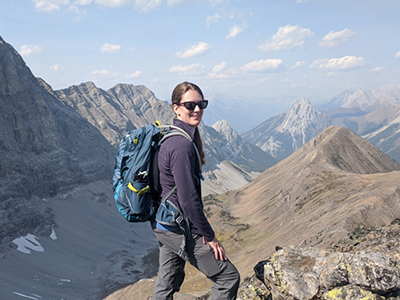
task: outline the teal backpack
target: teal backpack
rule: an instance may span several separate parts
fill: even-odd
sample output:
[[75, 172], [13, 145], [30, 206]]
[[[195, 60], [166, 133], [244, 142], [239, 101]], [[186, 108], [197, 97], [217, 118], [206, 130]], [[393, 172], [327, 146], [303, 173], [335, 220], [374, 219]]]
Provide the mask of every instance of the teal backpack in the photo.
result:
[[159, 148], [164, 140], [169, 137], [176, 135], [180, 135], [185, 137], [192, 142], [199, 156], [198, 150], [190, 136], [183, 130], [178, 127], [171, 125], [160, 125], [157, 121], [155, 125], [151, 124], [128, 132], [122, 140], [116, 153], [113, 180], [114, 198], [118, 209], [121, 215], [129, 222], [140, 222], [153, 221], [157, 210], [160, 204], [164, 201], [172, 194], [176, 187], [172, 189], [160, 200], [159, 176], [158, 165], [158, 154]]

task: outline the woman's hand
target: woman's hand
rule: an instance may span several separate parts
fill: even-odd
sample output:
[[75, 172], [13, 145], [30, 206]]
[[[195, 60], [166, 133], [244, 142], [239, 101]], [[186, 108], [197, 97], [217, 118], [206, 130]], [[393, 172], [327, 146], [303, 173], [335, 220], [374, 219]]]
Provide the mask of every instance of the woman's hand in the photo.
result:
[[[214, 251], [215, 257], [218, 260], [223, 260], [223, 261], [227, 260], [227, 257], [224, 249], [222, 245], [215, 236], [214, 239], [208, 243]], [[203, 243], [206, 244], [207, 242], [205, 238], [203, 236]]]

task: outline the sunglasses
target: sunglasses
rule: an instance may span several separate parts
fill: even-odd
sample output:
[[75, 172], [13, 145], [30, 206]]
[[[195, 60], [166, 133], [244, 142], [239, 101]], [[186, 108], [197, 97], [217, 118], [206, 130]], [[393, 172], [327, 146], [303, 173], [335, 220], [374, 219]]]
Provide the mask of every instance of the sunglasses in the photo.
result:
[[208, 100], [200, 100], [202, 101], [193, 102], [195, 101], [190, 101], [178, 103], [178, 105], [185, 106], [186, 109], [190, 111], [193, 111], [195, 109], [196, 105], [199, 106], [200, 109], [204, 109], [207, 108], [208, 104]]

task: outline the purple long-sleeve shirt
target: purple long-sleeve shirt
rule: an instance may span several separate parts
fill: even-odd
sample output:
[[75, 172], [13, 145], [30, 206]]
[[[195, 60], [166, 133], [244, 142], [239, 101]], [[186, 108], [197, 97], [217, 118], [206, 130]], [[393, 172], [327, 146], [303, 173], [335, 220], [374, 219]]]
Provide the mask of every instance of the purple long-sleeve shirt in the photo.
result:
[[[213, 241], [215, 234], [203, 211], [203, 204], [201, 196], [201, 185], [199, 177], [200, 171], [200, 165], [198, 161], [198, 157], [192, 144], [187, 138], [178, 135], [167, 138], [162, 144], [159, 153], [158, 161], [160, 174], [161, 198], [176, 185], [176, 189], [171, 195], [168, 200], [179, 207], [190, 221], [191, 232], [194, 234], [200, 234], [208, 241]], [[195, 131], [199, 129], [192, 127], [179, 119], [174, 119], [174, 125], [181, 128], [189, 134], [192, 139], [194, 139]]]

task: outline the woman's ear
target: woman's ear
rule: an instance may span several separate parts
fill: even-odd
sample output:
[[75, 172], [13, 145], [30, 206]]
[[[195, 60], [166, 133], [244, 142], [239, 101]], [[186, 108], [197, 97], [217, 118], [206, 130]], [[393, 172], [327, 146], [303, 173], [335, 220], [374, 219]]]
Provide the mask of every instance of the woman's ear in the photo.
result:
[[179, 113], [179, 106], [175, 104], [173, 104], [173, 110], [174, 112], [178, 117]]

